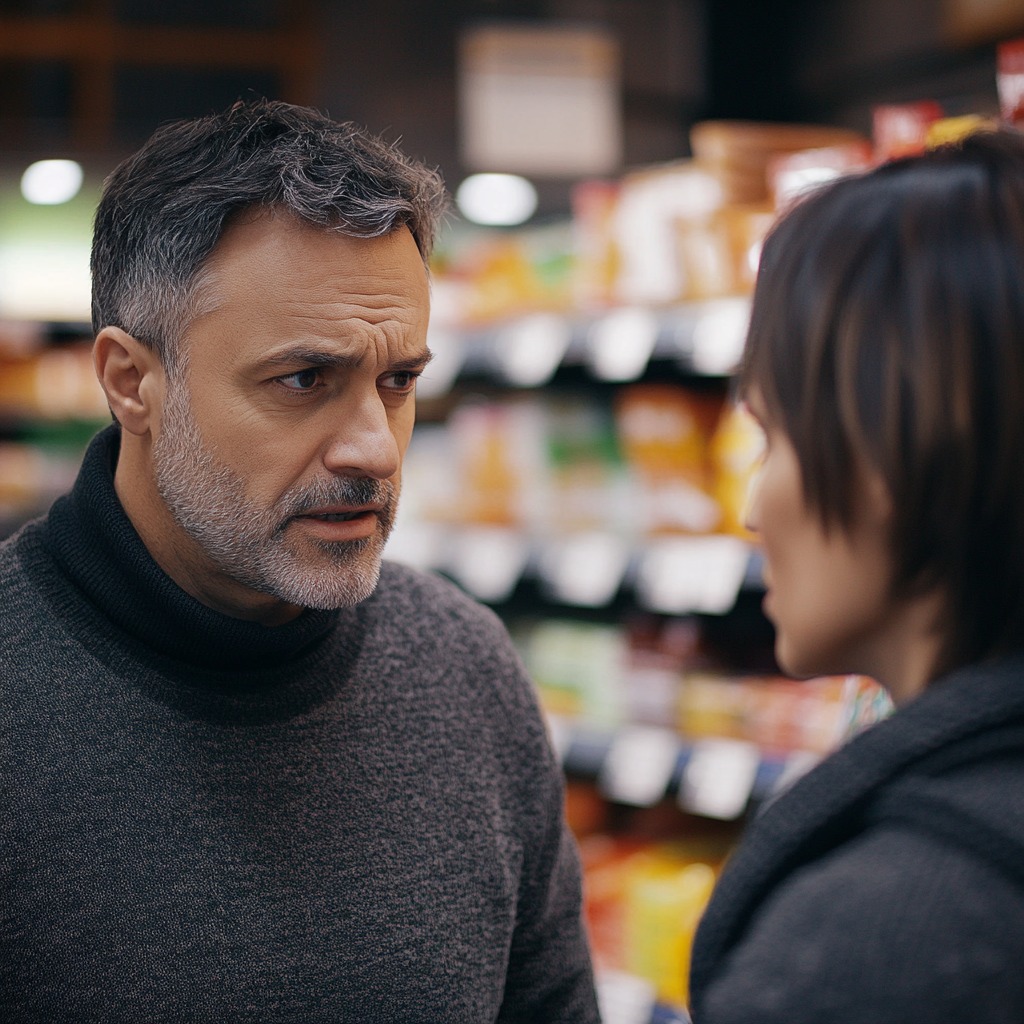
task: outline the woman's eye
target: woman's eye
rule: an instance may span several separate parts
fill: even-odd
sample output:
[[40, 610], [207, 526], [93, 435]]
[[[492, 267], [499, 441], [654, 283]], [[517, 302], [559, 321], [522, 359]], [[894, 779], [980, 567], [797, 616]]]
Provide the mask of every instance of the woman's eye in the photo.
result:
[[314, 368], [308, 368], [277, 378], [279, 382], [289, 389], [296, 391], [310, 391], [320, 383], [321, 370]]

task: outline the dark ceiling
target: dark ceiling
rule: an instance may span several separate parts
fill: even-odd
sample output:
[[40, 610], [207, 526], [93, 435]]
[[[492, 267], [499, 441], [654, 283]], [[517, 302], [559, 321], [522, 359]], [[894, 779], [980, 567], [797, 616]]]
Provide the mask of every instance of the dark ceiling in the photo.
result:
[[[0, 0], [0, 132], [5, 156], [76, 155], [103, 172], [165, 120], [222, 109], [239, 97], [258, 93], [314, 105], [341, 119], [352, 119], [401, 142], [410, 154], [439, 166], [452, 186], [466, 173], [458, 137], [458, 44], [461, 30], [484, 21], [585, 23], [610, 28], [619, 42], [624, 168], [686, 156], [690, 124], [699, 119], [725, 117], [769, 120], [852, 119], [873, 100], [932, 88], [931, 80], [967, 79], [938, 87], [975, 98], [992, 77], [990, 48], [939, 46], [932, 15], [945, 0], [457, 0], [453, 2], [297, 0]], [[540, 180], [542, 214], [562, 212], [567, 204], [567, 180]], [[920, 44], [886, 48], [886, 34], [923, 40]], [[840, 51], [867, 55], [846, 67]]]
[[[754, 88], [732, 89], [733, 74], [718, 71], [752, 39], [782, 68], [786, 42], [785, 3], [743, 2], [722, 5], [698, 0], [465, 0], [435, 3], [383, 0], [371, 4], [313, 0], [0, 0], [0, 129], [7, 154], [64, 153], [107, 165], [145, 138], [161, 121], [222, 108], [241, 95], [262, 94], [315, 105], [342, 119], [352, 119], [402, 141], [409, 153], [440, 167], [451, 183], [465, 174], [458, 138], [457, 52], [460, 30], [484, 21], [597, 23], [613, 30], [620, 44], [625, 167], [685, 156], [688, 125], [703, 115], [787, 117], [786, 92], [778, 73], [771, 91], [755, 87], [759, 68], [744, 54], [744, 80]], [[542, 206], [554, 211], [565, 205], [566, 181], [541, 181]]]

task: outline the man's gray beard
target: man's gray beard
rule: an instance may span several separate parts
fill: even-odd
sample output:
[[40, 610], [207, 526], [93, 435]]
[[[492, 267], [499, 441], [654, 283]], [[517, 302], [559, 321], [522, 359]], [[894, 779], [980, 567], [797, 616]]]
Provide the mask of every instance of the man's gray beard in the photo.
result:
[[[244, 478], [217, 460], [203, 442], [191, 410], [185, 383], [170, 380], [161, 431], [152, 449], [157, 489], [175, 520], [222, 572], [243, 585], [301, 607], [328, 609], [352, 606], [372, 594], [379, 578], [382, 549], [393, 526], [397, 503], [396, 488], [389, 482], [363, 478], [332, 478], [289, 490], [270, 508], [260, 507], [247, 496]], [[288, 525], [292, 517], [315, 508], [336, 505], [361, 505], [382, 503], [378, 531], [369, 538], [344, 542], [329, 542], [307, 537], [289, 545]]]

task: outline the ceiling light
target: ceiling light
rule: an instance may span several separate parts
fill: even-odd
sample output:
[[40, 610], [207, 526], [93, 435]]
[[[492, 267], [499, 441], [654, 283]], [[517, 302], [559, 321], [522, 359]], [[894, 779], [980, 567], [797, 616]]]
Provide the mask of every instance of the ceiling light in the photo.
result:
[[516, 175], [492, 173], [482, 173], [468, 176], [457, 189], [456, 200], [459, 209], [467, 219], [479, 224], [497, 226], [510, 226], [524, 223], [536, 211], [538, 199], [536, 189], [527, 179]]
[[77, 195], [83, 182], [83, 169], [76, 161], [63, 159], [49, 159], [33, 163], [25, 171], [21, 180], [21, 190], [25, 199], [32, 203], [42, 205], [55, 205], [69, 201]]

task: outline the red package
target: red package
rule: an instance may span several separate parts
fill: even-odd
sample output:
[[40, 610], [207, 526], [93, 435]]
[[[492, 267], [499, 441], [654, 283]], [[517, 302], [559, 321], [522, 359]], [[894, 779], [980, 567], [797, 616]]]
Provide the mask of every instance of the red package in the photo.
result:
[[880, 105], [873, 108], [873, 135], [875, 159], [879, 162], [920, 153], [926, 150], [928, 127], [943, 116], [943, 109], [937, 101], [924, 100], [915, 103]]
[[1003, 120], [1011, 124], [1021, 126], [1024, 122], [1024, 37], [1000, 43], [997, 49], [997, 88], [1000, 105], [1000, 113]]

